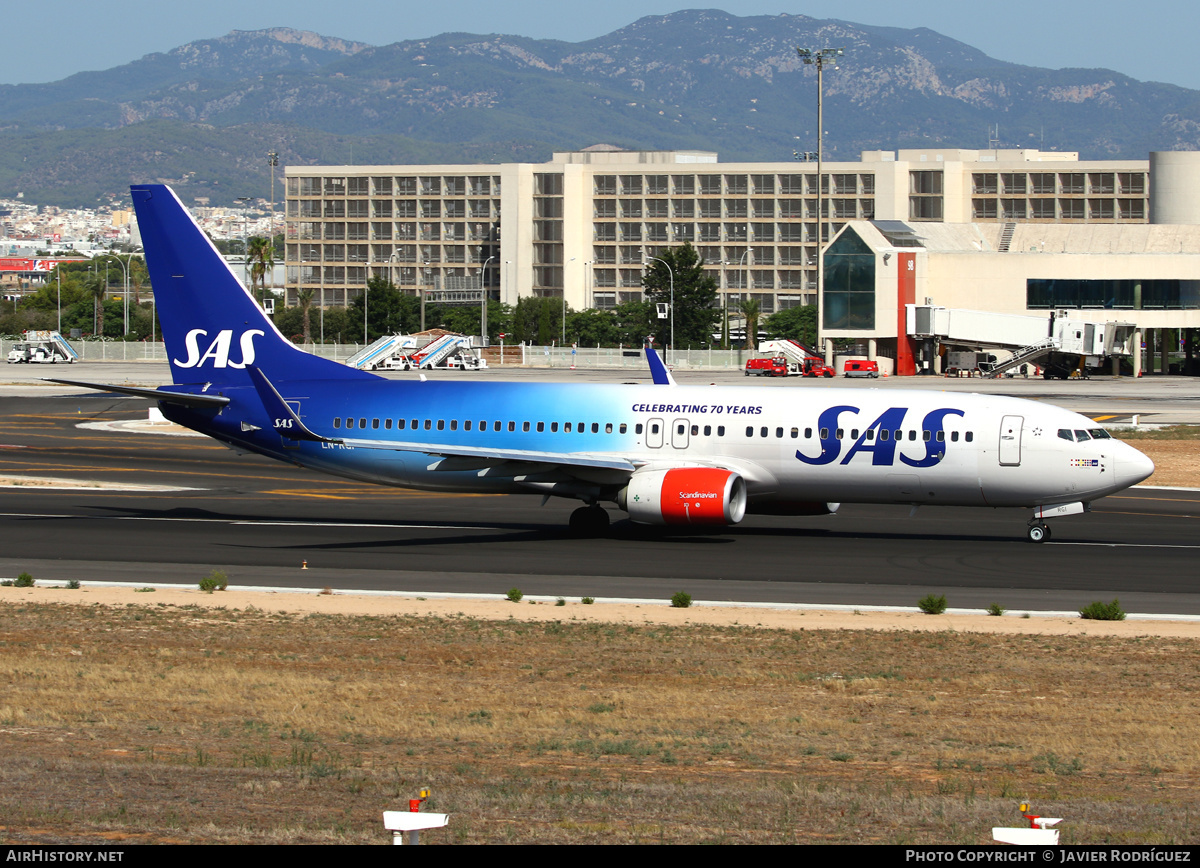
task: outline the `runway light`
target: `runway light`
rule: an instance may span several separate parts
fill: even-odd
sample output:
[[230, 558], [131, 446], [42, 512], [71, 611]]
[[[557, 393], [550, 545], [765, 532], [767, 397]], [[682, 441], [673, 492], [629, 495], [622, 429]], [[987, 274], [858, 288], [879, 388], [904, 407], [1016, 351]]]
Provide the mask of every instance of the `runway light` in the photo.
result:
[[303, 562], [302, 560], [302, 570], [306, 570], [308, 569], [307, 562], [305, 559]]

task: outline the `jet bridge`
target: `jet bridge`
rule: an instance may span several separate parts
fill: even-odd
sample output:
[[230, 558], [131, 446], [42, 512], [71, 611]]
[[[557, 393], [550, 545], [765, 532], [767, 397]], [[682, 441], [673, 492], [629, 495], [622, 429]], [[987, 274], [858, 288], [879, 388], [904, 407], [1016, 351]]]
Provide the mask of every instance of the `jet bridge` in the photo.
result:
[[930, 305], [906, 305], [906, 325], [908, 334], [914, 338], [981, 350], [990, 349], [1008, 350], [1011, 355], [994, 363], [979, 364], [981, 372], [988, 376], [998, 376], [1021, 364], [1036, 364], [1060, 376], [1080, 365], [1099, 366], [1104, 358], [1132, 355], [1136, 324], [1114, 321], [1101, 323], [1072, 318], [1070, 311], [1053, 311], [1046, 317], [1003, 314], [964, 309], [951, 309]]

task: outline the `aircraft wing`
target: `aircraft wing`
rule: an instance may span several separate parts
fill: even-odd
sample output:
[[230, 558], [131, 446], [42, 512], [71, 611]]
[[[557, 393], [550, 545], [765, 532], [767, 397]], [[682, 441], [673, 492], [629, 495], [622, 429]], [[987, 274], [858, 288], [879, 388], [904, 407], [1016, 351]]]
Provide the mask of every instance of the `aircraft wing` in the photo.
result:
[[99, 391], [112, 392], [194, 407], [220, 407], [229, 403], [230, 399], [226, 396], [182, 392], [108, 384], [101, 384], [53, 378], [43, 378], [45, 381], [91, 389]]
[[[586, 453], [565, 453], [507, 449], [491, 447], [474, 447], [413, 441], [381, 440], [349, 438], [340, 438], [337, 442], [355, 448], [413, 452], [448, 458], [475, 459], [474, 464], [480, 468], [493, 464], [505, 462], [515, 462], [558, 465], [567, 468], [572, 467], [611, 470], [632, 473], [640, 466], [625, 457]], [[443, 469], [451, 470], [466, 469], [462, 463], [448, 462]]]

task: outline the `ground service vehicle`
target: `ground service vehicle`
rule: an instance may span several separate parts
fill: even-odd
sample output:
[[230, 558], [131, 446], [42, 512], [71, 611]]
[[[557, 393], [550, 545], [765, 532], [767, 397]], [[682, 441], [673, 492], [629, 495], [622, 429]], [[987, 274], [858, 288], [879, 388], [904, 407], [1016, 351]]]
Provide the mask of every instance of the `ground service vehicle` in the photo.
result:
[[731, 525], [752, 511], [786, 515], [828, 515], [845, 502], [1029, 507], [1033, 512], [1027, 536], [1038, 543], [1049, 537], [1046, 518], [1085, 513], [1091, 501], [1145, 480], [1155, 469], [1149, 459], [1086, 417], [1041, 403], [1000, 396], [851, 388], [807, 389], [676, 385], [654, 351], [647, 350], [654, 384], [529, 383], [490, 380], [391, 380], [306, 353], [283, 338], [167, 185], [136, 185], [132, 191], [174, 383], [157, 389], [55, 380], [64, 383], [152, 398], [166, 417], [233, 447], [339, 476], [384, 484], [438, 491], [559, 496], [584, 502], [571, 516], [571, 528], [582, 534], [602, 534], [610, 519], [601, 503], [613, 503], [636, 522], [655, 525]]
[[878, 378], [879, 374], [878, 363], [875, 361], [853, 359], [845, 361], [844, 368], [844, 376], [848, 378], [853, 377], [861, 377]]
[[42, 345], [21, 342], [14, 344], [7, 357], [7, 363], [15, 363], [54, 364], [57, 360], [53, 352]]
[[820, 377], [831, 378], [835, 376], [835, 371], [821, 360], [811, 357], [807, 357], [802, 364], [802, 375], [806, 377]]
[[746, 362], [745, 371], [746, 376], [753, 374], [759, 376], [788, 376], [789, 372], [788, 361], [783, 357], [751, 359]]

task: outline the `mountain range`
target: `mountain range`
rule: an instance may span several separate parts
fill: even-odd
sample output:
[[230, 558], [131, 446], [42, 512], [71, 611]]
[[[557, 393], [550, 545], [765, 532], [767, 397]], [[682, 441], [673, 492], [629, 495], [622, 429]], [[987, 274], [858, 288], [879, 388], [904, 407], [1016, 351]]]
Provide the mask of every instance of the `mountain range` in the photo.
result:
[[823, 75], [827, 158], [857, 159], [860, 150], [923, 147], [1025, 147], [1078, 151], [1083, 159], [1145, 158], [1150, 150], [1200, 149], [1200, 91], [1135, 80], [1106, 69], [1044, 69], [1008, 63], [931, 30], [881, 27], [795, 15], [739, 17], [711, 9], [646, 17], [597, 39], [576, 43], [493, 34], [452, 33], [376, 47], [284, 28], [239, 32], [195, 42], [105, 71], [79, 73], [56, 83], [0, 86], [0, 198], [23, 192], [27, 201], [80, 206], [126, 197], [129, 182], [172, 182], [184, 197], [228, 204], [241, 195], [268, 197], [267, 152], [277, 151], [282, 165], [545, 161], [554, 150], [575, 150], [601, 142], [633, 149], [699, 149], [717, 151], [722, 161], [783, 161], [816, 148], [816, 74], [797, 57], [796, 47], [845, 49], [836, 69], [827, 66]]

